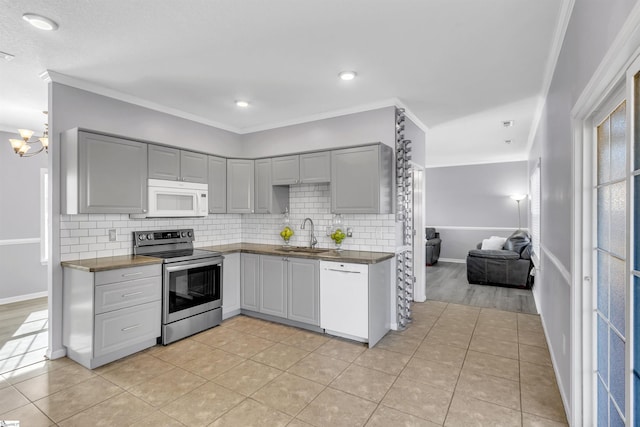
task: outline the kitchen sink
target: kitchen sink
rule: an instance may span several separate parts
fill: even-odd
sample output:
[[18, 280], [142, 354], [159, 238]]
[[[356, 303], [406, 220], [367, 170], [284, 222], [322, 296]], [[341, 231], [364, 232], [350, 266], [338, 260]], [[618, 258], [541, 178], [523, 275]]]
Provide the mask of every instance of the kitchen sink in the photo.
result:
[[284, 247], [278, 248], [275, 250], [290, 253], [302, 253], [315, 254], [324, 253], [332, 250], [328, 248], [312, 248], [300, 246], [292, 246], [290, 247]]

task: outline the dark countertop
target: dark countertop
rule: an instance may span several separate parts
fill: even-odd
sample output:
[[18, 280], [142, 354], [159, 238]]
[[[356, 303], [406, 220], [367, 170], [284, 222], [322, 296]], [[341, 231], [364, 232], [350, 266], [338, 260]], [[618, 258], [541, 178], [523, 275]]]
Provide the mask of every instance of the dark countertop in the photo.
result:
[[[219, 245], [196, 248], [203, 250], [218, 252], [224, 254], [240, 252], [267, 255], [292, 257], [330, 261], [364, 264], [375, 264], [394, 257], [394, 253], [343, 250], [339, 252], [333, 249], [326, 248], [326, 252], [310, 253], [283, 250], [281, 245], [246, 243], [238, 243], [236, 244]], [[61, 262], [62, 267], [72, 268], [88, 272], [95, 272], [134, 267], [144, 265], [161, 264], [163, 259], [147, 256], [135, 255], [118, 256], [86, 259]]]
[[88, 272], [97, 272], [145, 265], [162, 264], [163, 259], [139, 255], [125, 255], [123, 256], [119, 256], [95, 258], [61, 262], [61, 266], [80, 270]]
[[394, 257], [395, 253], [344, 250], [339, 252], [333, 249], [326, 248], [326, 252], [314, 253], [308, 253], [284, 250], [282, 245], [261, 244], [249, 243], [236, 243], [238, 244], [215, 245], [216, 246], [198, 247], [197, 249], [219, 252], [223, 254], [237, 252], [279, 256], [286, 256], [299, 258], [316, 259], [328, 261], [343, 262], [365, 264], [373, 264], [381, 262]]

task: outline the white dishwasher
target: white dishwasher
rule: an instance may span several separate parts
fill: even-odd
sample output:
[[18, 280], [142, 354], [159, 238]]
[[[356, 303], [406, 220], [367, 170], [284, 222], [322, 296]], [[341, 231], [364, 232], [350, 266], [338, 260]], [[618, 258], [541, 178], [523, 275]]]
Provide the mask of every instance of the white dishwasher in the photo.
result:
[[325, 329], [327, 333], [364, 342], [368, 341], [368, 265], [360, 264], [320, 261], [320, 326]]

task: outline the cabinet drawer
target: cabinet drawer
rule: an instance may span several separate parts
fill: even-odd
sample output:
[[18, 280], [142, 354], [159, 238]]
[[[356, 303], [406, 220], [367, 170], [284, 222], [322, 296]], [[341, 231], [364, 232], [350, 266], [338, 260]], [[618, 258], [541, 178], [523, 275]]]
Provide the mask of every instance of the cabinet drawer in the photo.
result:
[[161, 263], [156, 265], [149, 265], [113, 270], [103, 271], [95, 273], [95, 286], [112, 283], [115, 283], [156, 276], [161, 276], [162, 267]]
[[96, 287], [95, 292], [95, 313], [98, 314], [149, 302], [161, 300], [162, 290], [162, 278], [159, 276], [105, 285]]
[[158, 337], [161, 335], [161, 301], [154, 302], [101, 314], [95, 316], [95, 329], [94, 358], [102, 356], [125, 348], [133, 345], [139, 342]]

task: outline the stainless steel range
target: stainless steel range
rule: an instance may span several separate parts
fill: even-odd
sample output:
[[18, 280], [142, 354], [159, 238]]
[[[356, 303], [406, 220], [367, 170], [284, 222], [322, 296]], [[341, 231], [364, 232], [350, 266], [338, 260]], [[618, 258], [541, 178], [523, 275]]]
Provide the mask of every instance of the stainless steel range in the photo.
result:
[[142, 231], [134, 232], [134, 254], [163, 258], [162, 344], [165, 345], [220, 324], [222, 320], [222, 277], [223, 256], [218, 253], [193, 248], [194, 234], [193, 228], [161, 231]]

